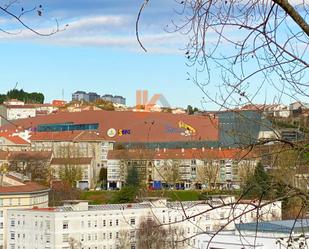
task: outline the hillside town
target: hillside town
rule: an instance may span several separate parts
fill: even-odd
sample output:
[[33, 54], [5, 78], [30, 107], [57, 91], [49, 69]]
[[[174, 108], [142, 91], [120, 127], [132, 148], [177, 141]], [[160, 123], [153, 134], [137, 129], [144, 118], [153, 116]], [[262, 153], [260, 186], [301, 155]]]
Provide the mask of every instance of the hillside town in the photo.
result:
[[[293, 160], [289, 152], [280, 156], [277, 152], [286, 146], [282, 141], [302, 144], [308, 133], [306, 127], [309, 104], [299, 102], [288, 105], [246, 105], [234, 110], [216, 111], [172, 112], [165, 112], [163, 108], [143, 107], [129, 107], [122, 103], [122, 109], [113, 108], [106, 110], [97, 107], [96, 103], [113, 106], [121, 103], [105, 99], [106, 95], [97, 98], [85, 96], [85, 92], [78, 91], [72, 95], [72, 101], [55, 100], [50, 103], [26, 103], [17, 99], [7, 99], [0, 105], [1, 115], [0, 145], [1, 179], [0, 201], [1, 205], [0, 241], [3, 248], [92, 248], [109, 249], [124, 248], [129, 243], [131, 249], [139, 248], [136, 238], [140, 238], [140, 226], [153, 227], [168, 224], [168, 230], [160, 229], [155, 233], [167, 233], [165, 244], [159, 244], [160, 248], [204, 248], [211, 238], [206, 234], [220, 232], [211, 243], [218, 244], [226, 237], [236, 245], [241, 245], [237, 232], [247, 233], [249, 242], [253, 224], [260, 220], [261, 234], [256, 239], [266, 246], [275, 246], [279, 235], [284, 237], [287, 230], [281, 231], [276, 238], [264, 231], [262, 226], [290, 226], [298, 210], [294, 204], [286, 204], [283, 199], [273, 200], [266, 192], [264, 200], [257, 200], [255, 193], [244, 195], [245, 199], [237, 199], [249, 183], [258, 179], [256, 174], [274, 174], [284, 166], [278, 159], [278, 154], [283, 160]], [[307, 189], [308, 165], [305, 161], [288, 176], [295, 187]], [[309, 210], [304, 210], [304, 220]], [[256, 210], [257, 201], [261, 206]]]
[[0, 45], [1, 64], [0, 83], [0, 249], [309, 249], [309, 0], [157, 0], [87, 0], [42, 0], [38, 1], [18, 0], [1, 0], [0, 5]]

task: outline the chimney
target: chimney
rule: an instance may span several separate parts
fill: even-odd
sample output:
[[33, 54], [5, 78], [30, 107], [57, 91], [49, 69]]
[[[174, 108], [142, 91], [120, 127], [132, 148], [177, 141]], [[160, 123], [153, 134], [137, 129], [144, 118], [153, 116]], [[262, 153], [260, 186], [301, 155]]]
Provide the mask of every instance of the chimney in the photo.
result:
[[204, 146], [203, 148], [202, 146], [202, 152], [206, 151], [205, 150]]
[[166, 148], [164, 148], [163, 150], [164, 154], [166, 152]]
[[181, 151], [183, 154], [185, 149], [183, 148], [182, 148]]

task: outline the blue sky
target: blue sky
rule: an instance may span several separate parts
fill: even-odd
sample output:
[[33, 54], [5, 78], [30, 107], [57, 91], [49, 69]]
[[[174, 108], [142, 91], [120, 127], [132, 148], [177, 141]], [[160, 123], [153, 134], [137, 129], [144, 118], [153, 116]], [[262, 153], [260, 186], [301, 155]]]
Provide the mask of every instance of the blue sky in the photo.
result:
[[[203, 94], [192, 82], [187, 80], [187, 71], [191, 72], [195, 69], [187, 67], [183, 49], [186, 43], [186, 37], [177, 34], [165, 32], [165, 28], [175, 16], [174, 8], [176, 7], [173, 0], [157, 0], [152, 2], [143, 14], [141, 21], [141, 37], [149, 53], [144, 53], [139, 46], [135, 38], [135, 21], [138, 9], [143, 0], [93, 0], [89, 1], [81, 0], [22, 0], [21, 4], [13, 6], [12, 10], [18, 12], [22, 6], [24, 9], [43, 4], [43, 17], [39, 17], [33, 14], [27, 15], [24, 20], [42, 33], [49, 33], [55, 26], [54, 18], [58, 20], [60, 27], [69, 26], [66, 30], [49, 37], [39, 37], [25, 30], [15, 35], [0, 34], [1, 73], [0, 78], [0, 92], [5, 92], [13, 87], [18, 81], [18, 87], [28, 91], [39, 91], [44, 93], [48, 101], [62, 98], [62, 90], [66, 101], [70, 99], [73, 92], [77, 90], [94, 91], [100, 94], [110, 93], [125, 96], [129, 105], [135, 105], [135, 91], [139, 89], [149, 90], [150, 95], [157, 93], [162, 93], [172, 106], [180, 106], [185, 107], [189, 104], [206, 109], [213, 109], [217, 107], [212, 104], [201, 105]], [[6, 16], [0, 13], [0, 27], [6, 27], [18, 32], [20, 28]], [[215, 81], [209, 88], [209, 92], [215, 92], [217, 85]], [[8, 1], [0, 1], [1, 4]]]
[[[185, 60], [183, 53], [180, 49], [184, 45], [175, 39], [174, 35], [167, 34], [163, 29], [169, 21], [170, 15], [173, 11], [172, 6], [159, 1], [151, 5], [143, 17], [141, 30], [143, 34], [142, 38], [149, 51], [146, 55], [138, 45], [134, 35], [136, 14], [142, 1], [134, 0], [117, 1], [111, 0], [92, 1], [70, 0], [63, 1], [55, 0], [51, 1], [23, 1], [22, 7], [29, 8], [38, 4], [43, 4], [43, 17], [39, 18], [32, 14], [26, 17], [27, 21], [42, 32], [47, 32], [54, 27], [53, 19], [57, 18], [61, 26], [69, 23], [68, 29], [50, 37], [38, 37], [25, 30], [19, 35], [9, 35], [1, 34], [0, 40], [1, 68], [3, 72], [0, 76], [0, 91], [5, 92], [14, 86], [17, 81], [19, 87], [29, 91], [42, 91], [46, 96], [48, 101], [61, 98], [63, 89], [66, 99], [70, 99], [71, 93], [77, 90], [95, 91], [100, 94], [111, 93], [125, 96], [132, 106], [135, 102], [135, 90], [140, 89], [149, 89], [150, 95], [161, 92], [167, 98], [172, 106], [185, 106], [189, 103], [200, 107], [201, 92], [187, 80]], [[7, 26], [15, 24], [12, 22], [6, 22], [6, 16], [0, 14], [0, 23]], [[151, 22], [152, 18], [156, 18], [156, 22]], [[16, 5], [16, 10], [22, 6]]]

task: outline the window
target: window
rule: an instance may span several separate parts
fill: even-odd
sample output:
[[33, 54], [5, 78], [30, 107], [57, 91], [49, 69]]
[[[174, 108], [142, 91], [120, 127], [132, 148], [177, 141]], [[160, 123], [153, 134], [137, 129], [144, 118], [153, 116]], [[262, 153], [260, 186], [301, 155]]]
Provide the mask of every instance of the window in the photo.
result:
[[135, 225], [135, 218], [131, 218], [130, 221], [130, 225]]
[[109, 239], [112, 239], [112, 233], [109, 233]]
[[15, 227], [15, 220], [13, 219], [11, 219], [10, 224], [11, 227]]
[[89, 229], [91, 226], [91, 222], [92, 221], [88, 220], [88, 225]]
[[11, 240], [15, 240], [15, 233], [11, 233], [11, 237], [10, 235]]
[[117, 227], [119, 224], [119, 220], [117, 218], [115, 222], [116, 224]]
[[51, 237], [50, 235], [46, 235], [46, 243], [50, 243]]
[[224, 213], [222, 211], [220, 214], [220, 218], [221, 220], [224, 219]]
[[206, 220], [210, 220], [210, 214], [206, 214]]
[[68, 229], [68, 221], [63, 221], [63, 229]]
[[69, 234], [63, 234], [62, 239], [63, 242], [68, 242], [69, 240]]
[[110, 220], [109, 225], [112, 226], [112, 220]]
[[48, 220], [46, 220], [46, 229], [50, 229], [50, 221]]
[[107, 226], [106, 225], [106, 220], [103, 220], [103, 227]]

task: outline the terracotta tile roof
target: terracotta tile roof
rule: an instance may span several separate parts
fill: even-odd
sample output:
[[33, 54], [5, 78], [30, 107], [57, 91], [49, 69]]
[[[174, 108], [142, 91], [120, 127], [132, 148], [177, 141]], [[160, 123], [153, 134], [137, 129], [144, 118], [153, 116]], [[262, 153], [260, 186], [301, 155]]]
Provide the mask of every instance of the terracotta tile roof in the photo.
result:
[[13, 109], [34, 109], [37, 107], [33, 104], [17, 105], [5, 104], [3, 104], [5, 107]]
[[25, 140], [17, 135], [1, 134], [0, 132], [0, 137], [2, 137], [17, 145], [29, 145], [29, 142]]
[[[199, 115], [176, 114], [166, 113], [149, 113], [126, 111], [116, 112], [118, 111], [85, 111], [81, 112], [75, 113], [64, 112], [20, 120], [13, 121], [15, 124], [26, 129], [34, 129], [40, 124], [47, 124], [71, 122], [78, 124], [89, 123], [99, 123], [99, 130], [106, 137], [107, 132], [110, 128], [114, 128], [117, 132], [121, 129], [124, 130], [128, 130], [130, 134], [126, 134], [121, 136], [119, 134], [107, 139], [119, 142], [167, 142], [190, 141], [218, 141], [219, 137], [218, 130], [218, 119], [214, 117]], [[195, 129], [195, 134], [191, 136], [184, 136], [179, 127], [180, 122], [184, 123]], [[7, 129], [16, 129], [16, 126], [10, 124], [3, 127]]]
[[256, 156], [252, 152], [248, 154], [248, 151], [239, 149], [221, 149], [223, 150], [217, 149], [167, 149], [153, 150], [146, 149], [142, 150], [117, 150], [109, 151], [108, 155], [108, 159], [168, 159], [232, 159], [239, 160], [245, 158], [252, 158]]
[[47, 160], [51, 159], [52, 153], [51, 151], [10, 151], [8, 154], [8, 160]]
[[52, 212], [56, 210], [56, 208], [52, 207], [42, 208], [36, 207], [38, 206], [33, 206], [32, 209], [29, 210], [34, 211], [39, 211]]
[[2, 137], [10, 141], [15, 144], [22, 145], [28, 145], [29, 143], [29, 142], [19, 136], [20, 135], [15, 134], [16, 130], [17, 129], [13, 130], [5, 130], [1, 129], [0, 132], [0, 138]]
[[4, 194], [21, 193], [37, 192], [44, 191], [49, 191], [49, 188], [46, 187], [33, 182], [28, 182], [30, 183], [25, 183], [25, 185], [19, 186], [0, 186], [0, 194]]
[[91, 164], [92, 160], [92, 158], [90, 157], [82, 157], [78, 158], [53, 158], [51, 162], [52, 165], [69, 165], [67, 164], [76, 165], [87, 165]]
[[[34, 182], [26, 181], [21, 184], [17, 185], [10, 185], [0, 186], [0, 194], [4, 195], [7, 194], [28, 193], [34, 192], [49, 191], [49, 188], [47, 187]], [[6, 177], [10, 177], [12, 176], [8, 176]]]
[[103, 141], [108, 140], [106, 135], [101, 132], [97, 131], [65, 131], [63, 132], [32, 132], [31, 135], [30, 140], [33, 141], [80, 141], [78, 142], [85, 141]]

